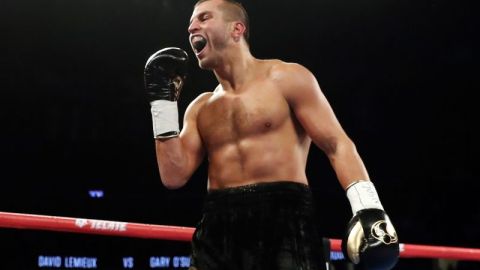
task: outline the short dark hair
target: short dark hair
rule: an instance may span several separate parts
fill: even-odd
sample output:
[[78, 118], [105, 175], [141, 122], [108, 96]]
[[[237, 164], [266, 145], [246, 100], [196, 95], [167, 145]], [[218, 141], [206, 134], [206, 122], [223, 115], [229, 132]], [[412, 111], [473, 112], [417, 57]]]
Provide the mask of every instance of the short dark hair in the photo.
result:
[[[250, 34], [249, 33], [250, 26], [249, 25], [249, 18], [245, 8], [244, 8], [242, 4], [234, 0], [221, 0], [225, 3], [223, 5], [222, 3], [222, 8], [225, 20], [229, 21], [238, 20], [242, 22], [245, 26], [245, 31], [243, 35], [248, 44]], [[198, 0], [196, 4], [195, 3], [195, 7], [204, 2], [208, 1], [210, 0]]]

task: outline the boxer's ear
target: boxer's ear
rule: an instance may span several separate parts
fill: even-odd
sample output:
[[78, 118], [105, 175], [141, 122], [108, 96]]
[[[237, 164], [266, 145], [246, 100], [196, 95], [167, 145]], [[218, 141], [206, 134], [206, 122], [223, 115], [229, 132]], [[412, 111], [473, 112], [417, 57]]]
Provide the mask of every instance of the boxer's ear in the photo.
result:
[[242, 22], [238, 21], [234, 21], [232, 25], [232, 36], [235, 41], [239, 41], [244, 34], [246, 30], [246, 27]]

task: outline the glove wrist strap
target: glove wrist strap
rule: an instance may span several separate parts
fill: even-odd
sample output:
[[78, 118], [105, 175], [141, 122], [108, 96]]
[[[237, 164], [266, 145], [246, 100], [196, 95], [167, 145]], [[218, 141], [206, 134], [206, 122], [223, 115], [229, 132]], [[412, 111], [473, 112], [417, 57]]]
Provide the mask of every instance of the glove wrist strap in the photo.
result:
[[153, 134], [155, 139], [175, 137], [179, 135], [178, 109], [177, 101], [161, 100], [156, 100], [151, 102], [150, 101], [152, 118], [153, 130]]
[[354, 183], [350, 185], [347, 189], [346, 194], [348, 198], [351, 205], [353, 214], [355, 214], [360, 210], [371, 208], [384, 210], [376, 190], [372, 182], [366, 180], [362, 180]]

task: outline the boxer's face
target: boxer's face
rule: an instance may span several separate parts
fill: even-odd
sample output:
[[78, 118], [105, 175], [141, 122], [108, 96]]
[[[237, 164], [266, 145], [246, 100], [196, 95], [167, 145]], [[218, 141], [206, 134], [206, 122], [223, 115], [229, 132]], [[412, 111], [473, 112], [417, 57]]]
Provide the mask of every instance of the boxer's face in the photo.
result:
[[209, 0], [196, 6], [193, 12], [188, 30], [190, 34], [190, 43], [199, 63], [199, 67], [206, 69], [213, 69], [219, 62], [219, 57], [222, 51], [228, 44], [230, 35], [228, 34], [229, 23], [223, 19], [221, 7], [219, 5], [223, 2], [220, 0]]

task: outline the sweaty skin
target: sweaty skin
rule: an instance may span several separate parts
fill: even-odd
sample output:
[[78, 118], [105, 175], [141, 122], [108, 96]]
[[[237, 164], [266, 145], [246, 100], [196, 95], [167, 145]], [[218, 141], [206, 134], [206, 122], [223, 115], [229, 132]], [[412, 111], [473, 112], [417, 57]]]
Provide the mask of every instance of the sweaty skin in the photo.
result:
[[208, 42], [202, 51], [194, 51], [201, 68], [212, 70], [220, 84], [213, 91], [201, 94], [188, 107], [185, 113], [183, 127], [179, 137], [156, 141], [157, 160], [163, 184], [169, 188], [177, 188], [184, 185], [206, 156], [208, 160], [208, 189], [215, 189], [239, 186], [249, 184], [284, 180], [307, 184], [306, 169], [307, 157], [312, 140], [327, 155], [341, 185], [345, 188], [354, 181], [360, 179], [369, 180], [367, 172], [353, 142], [346, 135], [312, 73], [301, 65], [275, 60], [260, 60], [253, 57], [246, 42], [242, 36], [245, 29], [242, 23], [235, 21], [226, 21], [222, 15], [221, 0], [211, 0], [202, 3], [195, 7], [189, 26], [190, 41], [198, 40], [200, 36]]
[[221, 188], [261, 182], [284, 180], [298, 181], [306, 184], [305, 166], [311, 140], [295, 118], [283, 93], [278, 80], [274, 79], [276, 71], [282, 64], [278, 61], [257, 61], [255, 66], [257, 77], [236, 91], [227, 91], [219, 85], [213, 93], [206, 94], [202, 99], [197, 119], [198, 130], [209, 156], [209, 188]]

